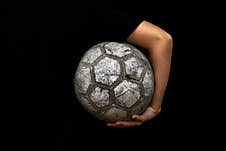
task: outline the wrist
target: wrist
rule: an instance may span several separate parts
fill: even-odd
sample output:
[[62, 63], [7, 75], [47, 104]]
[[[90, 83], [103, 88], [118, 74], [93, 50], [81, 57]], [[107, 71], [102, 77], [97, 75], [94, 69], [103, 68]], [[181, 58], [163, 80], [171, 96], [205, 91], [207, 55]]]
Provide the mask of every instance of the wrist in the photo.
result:
[[151, 106], [150, 105], [150, 109], [152, 112], [157, 114], [157, 113], [161, 112], [161, 107], [159, 108], [154, 108]]

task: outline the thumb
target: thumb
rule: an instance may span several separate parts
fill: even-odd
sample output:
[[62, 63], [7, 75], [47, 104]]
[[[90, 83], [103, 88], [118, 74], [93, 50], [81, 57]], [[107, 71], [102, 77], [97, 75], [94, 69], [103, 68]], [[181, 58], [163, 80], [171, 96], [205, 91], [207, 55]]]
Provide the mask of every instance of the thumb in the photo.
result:
[[145, 120], [145, 118], [141, 115], [133, 115], [132, 118], [133, 119], [135, 120], [143, 123]]

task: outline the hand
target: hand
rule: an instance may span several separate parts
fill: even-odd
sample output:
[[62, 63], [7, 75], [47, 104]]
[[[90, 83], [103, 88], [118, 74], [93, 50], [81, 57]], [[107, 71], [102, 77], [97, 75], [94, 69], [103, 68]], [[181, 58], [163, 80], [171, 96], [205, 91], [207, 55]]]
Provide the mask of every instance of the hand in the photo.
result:
[[144, 113], [140, 115], [132, 115], [132, 119], [134, 120], [130, 121], [119, 121], [112, 123], [107, 123], [107, 126], [112, 127], [122, 128], [126, 127], [130, 127], [139, 126], [143, 124], [145, 122], [152, 119], [157, 116], [160, 112], [161, 109], [157, 110], [155, 110], [151, 107], [148, 107]]

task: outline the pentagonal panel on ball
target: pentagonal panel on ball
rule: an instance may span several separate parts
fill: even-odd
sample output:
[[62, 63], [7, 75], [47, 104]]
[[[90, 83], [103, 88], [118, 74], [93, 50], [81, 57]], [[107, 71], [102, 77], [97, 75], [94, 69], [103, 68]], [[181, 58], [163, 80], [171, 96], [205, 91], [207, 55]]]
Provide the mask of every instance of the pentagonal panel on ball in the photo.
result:
[[111, 85], [119, 78], [120, 72], [120, 65], [118, 61], [114, 59], [107, 57], [106, 57], [101, 60], [94, 66], [94, 70], [96, 82], [99, 82], [107, 85]]
[[124, 80], [124, 81], [120, 83], [117, 87], [114, 88], [114, 92], [116, 97], [118, 101], [121, 106], [130, 107], [133, 105], [139, 100], [140, 96], [140, 90], [139, 86], [135, 83], [129, 82], [131, 81]]

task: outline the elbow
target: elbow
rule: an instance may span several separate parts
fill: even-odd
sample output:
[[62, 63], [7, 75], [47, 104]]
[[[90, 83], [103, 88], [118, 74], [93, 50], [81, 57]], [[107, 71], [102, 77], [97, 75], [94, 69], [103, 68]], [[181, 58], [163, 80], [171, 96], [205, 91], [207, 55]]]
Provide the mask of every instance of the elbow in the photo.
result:
[[150, 44], [149, 46], [150, 50], [154, 50], [152, 51], [157, 50], [159, 52], [167, 53], [165, 52], [167, 51], [168, 53], [172, 53], [173, 40], [172, 36], [168, 33], [164, 31], [159, 33], [158, 33], [152, 41], [153, 42], [148, 43]]
[[162, 29], [146, 21], [142, 22], [128, 38], [128, 41], [134, 44], [136, 44], [144, 48], [148, 49], [152, 50], [151, 49], [155, 50], [161, 48], [166, 50], [172, 47], [173, 39], [171, 35]]
[[167, 33], [166, 33], [164, 37], [165, 41], [168, 41], [166, 42], [172, 44], [173, 43], [173, 39], [171, 35]]
[[[169, 46], [172, 47], [173, 43], [173, 39], [171, 35], [169, 33], [165, 33], [164, 39]], [[171, 50], [171, 49], [170, 48], [170, 50]]]
[[173, 41], [173, 39], [171, 35], [169, 33], [165, 32], [161, 32], [161, 33], [156, 34], [156, 36], [155, 40], [161, 42], [163, 42], [167, 44], [172, 45]]

